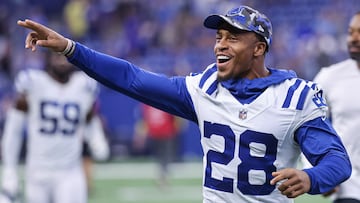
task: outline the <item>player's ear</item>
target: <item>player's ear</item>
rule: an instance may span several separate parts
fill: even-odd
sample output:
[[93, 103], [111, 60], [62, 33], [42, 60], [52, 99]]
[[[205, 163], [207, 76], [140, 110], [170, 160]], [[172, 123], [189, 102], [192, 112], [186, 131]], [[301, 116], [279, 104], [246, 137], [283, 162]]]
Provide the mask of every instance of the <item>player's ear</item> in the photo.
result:
[[254, 56], [260, 56], [265, 54], [266, 50], [266, 43], [264, 42], [258, 41], [260, 42], [256, 42], [256, 44], [254, 48]]

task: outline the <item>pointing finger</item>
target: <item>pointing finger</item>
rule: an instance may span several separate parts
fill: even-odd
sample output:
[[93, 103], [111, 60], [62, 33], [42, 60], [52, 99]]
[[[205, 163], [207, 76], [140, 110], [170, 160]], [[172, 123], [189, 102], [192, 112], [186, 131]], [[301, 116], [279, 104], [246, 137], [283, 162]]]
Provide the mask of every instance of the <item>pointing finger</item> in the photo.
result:
[[39, 33], [45, 33], [47, 30], [48, 29], [40, 24], [28, 19], [27, 19], [23, 21], [19, 20], [18, 19], [17, 24], [24, 27], [32, 30]]

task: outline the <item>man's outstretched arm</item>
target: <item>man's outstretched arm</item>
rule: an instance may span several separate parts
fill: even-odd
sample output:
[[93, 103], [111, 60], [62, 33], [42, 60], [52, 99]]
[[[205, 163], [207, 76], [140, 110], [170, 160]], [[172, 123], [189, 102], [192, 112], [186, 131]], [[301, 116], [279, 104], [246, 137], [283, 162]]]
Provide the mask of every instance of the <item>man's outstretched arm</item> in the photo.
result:
[[19, 20], [17, 25], [33, 30], [26, 37], [25, 44], [25, 48], [35, 51], [38, 45], [66, 55], [69, 59], [69, 61], [81, 69], [96, 80], [111, 88], [137, 100], [165, 111], [195, 122], [197, 119], [195, 115], [193, 104], [190, 96], [187, 90], [184, 77], [179, 77], [169, 78], [163, 75], [152, 73], [139, 68], [127, 61], [97, 52], [82, 45], [71, 41], [55, 31], [41, 24], [31, 20]]

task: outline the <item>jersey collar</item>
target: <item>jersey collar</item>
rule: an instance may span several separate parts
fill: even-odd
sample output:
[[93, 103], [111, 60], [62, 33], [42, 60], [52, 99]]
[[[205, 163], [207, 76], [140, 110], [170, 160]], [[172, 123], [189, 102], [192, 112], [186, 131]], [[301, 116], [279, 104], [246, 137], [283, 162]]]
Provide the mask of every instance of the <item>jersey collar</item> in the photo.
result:
[[297, 77], [295, 72], [291, 70], [282, 70], [278, 69], [268, 68], [271, 74], [267, 77], [261, 78], [252, 79], [252, 80], [246, 78], [234, 80], [231, 79], [226, 81], [221, 81], [221, 85], [230, 91], [233, 96], [241, 103], [246, 104], [250, 103], [254, 100], [263, 92], [270, 86], [279, 84], [288, 79]]

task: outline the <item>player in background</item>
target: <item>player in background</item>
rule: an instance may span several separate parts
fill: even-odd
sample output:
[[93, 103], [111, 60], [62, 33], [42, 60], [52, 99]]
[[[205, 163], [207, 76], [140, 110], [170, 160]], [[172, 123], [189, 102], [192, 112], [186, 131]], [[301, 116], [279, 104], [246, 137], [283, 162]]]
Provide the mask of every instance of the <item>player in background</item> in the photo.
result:
[[85, 138], [83, 144], [82, 155], [82, 159], [85, 175], [87, 187], [88, 195], [92, 195], [94, 191], [93, 182], [94, 162], [104, 162], [110, 158], [110, 147], [106, 135], [104, 127], [101, 120], [100, 115], [97, 111], [98, 108], [95, 108], [95, 116], [93, 116], [91, 124], [87, 124], [85, 134], [84, 132]]
[[324, 90], [325, 94], [325, 97], [329, 107], [329, 112], [333, 126], [341, 138], [349, 155], [352, 165], [352, 174], [349, 179], [334, 190], [334, 203], [360, 203], [360, 147], [360, 140], [357, 136], [360, 131], [360, 94], [351, 91], [359, 87], [360, 87], [360, 10], [352, 18], [349, 24], [347, 39], [347, 45], [350, 58], [336, 64], [321, 69], [314, 79]]
[[152, 154], [154, 155], [156, 163], [158, 164], [159, 170], [158, 179], [157, 183], [160, 188], [165, 189], [169, 184], [168, 178], [170, 171], [169, 172], [170, 163], [176, 159], [178, 147], [177, 146], [177, 139], [182, 123], [180, 118], [163, 111], [147, 105], [140, 103], [140, 119], [136, 123], [135, 127], [134, 144], [137, 149], [141, 149], [145, 148], [147, 142], [148, 143]]
[[[342, 142], [326, 117], [327, 107], [321, 91], [314, 83], [297, 78], [294, 72], [265, 66], [265, 56], [271, 45], [272, 27], [269, 19], [263, 14], [247, 6], [239, 6], [222, 15], [209, 15], [204, 22], [205, 27], [216, 30], [214, 52], [216, 60], [201, 73], [184, 77], [180, 76], [169, 77], [144, 70], [128, 61], [97, 52], [67, 38], [47, 27], [31, 20], [18, 21], [18, 25], [33, 30], [26, 36], [25, 47], [36, 52], [37, 46], [46, 47], [67, 56], [69, 61], [97, 80], [111, 88], [142, 102], [194, 122], [198, 125], [201, 135], [201, 143], [204, 154], [203, 161], [203, 203], [218, 202], [249, 202], [290, 203], [296, 197], [305, 193], [318, 194], [326, 192], [348, 179], [351, 173], [351, 163]], [[314, 166], [310, 169], [300, 170], [296, 168], [301, 150]]]
[[82, 146], [84, 141], [88, 142], [89, 146], [94, 148], [93, 153], [100, 159], [105, 159], [108, 155], [108, 149], [100, 121], [93, 108], [97, 97], [97, 83], [79, 71], [75, 71], [74, 66], [67, 62], [66, 58], [50, 52], [46, 58], [47, 64], [45, 70], [36, 70], [30, 69], [20, 72], [15, 80], [15, 84], [18, 95], [13, 108], [8, 111], [2, 142], [3, 168], [1, 202], [11, 202], [20, 190], [18, 168], [19, 153], [22, 140], [22, 129], [26, 124], [27, 132], [27, 146], [25, 166], [25, 202], [30, 203], [87, 203], [87, 188], [82, 161]]

